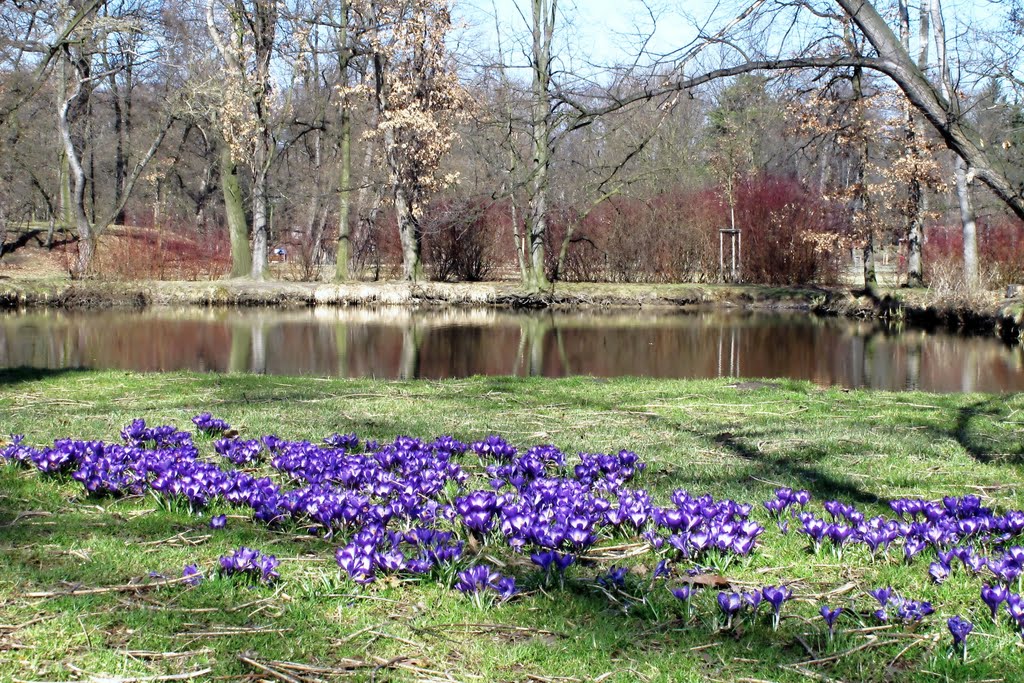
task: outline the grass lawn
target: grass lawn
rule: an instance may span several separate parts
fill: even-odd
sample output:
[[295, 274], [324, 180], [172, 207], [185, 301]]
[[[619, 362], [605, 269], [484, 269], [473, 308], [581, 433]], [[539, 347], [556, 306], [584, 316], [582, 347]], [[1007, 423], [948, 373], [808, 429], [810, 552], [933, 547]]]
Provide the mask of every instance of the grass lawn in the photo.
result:
[[[795, 593], [774, 633], [766, 610], [728, 630], [717, 623], [716, 589], [697, 593], [692, 619], [660, 581], [649, 591], [653, 552], [572, 566], [565, 587], [541, 585], [540, 574], [498, 542], [474, 549], [517, 576], [523, 593], [508, 603], [482, 609], [446, 585], [393, 578], [361, 588], [341, 575], [333, 556], [341, 541], [312, 537], [295, 528], [270, 529], [221, 504], [197, 516], [149, 498], [88, 498], [72, 479], [43, 478], [32, 470], [0, 465], [0, 680], [87, 680], [91, 674], [133, 680], [193, 673], [200, 680], [355, 680], [570, 681], [1024, 680], [1021, 639], [1005, 619], [994, 625], [978, 596], [983, 579], [956, 567], [951, 578], [939, 586], [927, 576], [932, 549], [906, 565], [898, 548], [888, 560], [873, 561], [859, 544], [839, 557], [827, 548], [813, 555], [803, 534], [782, 535], [760, 505], [779, 486], [809, 489], [814, 513], [830, 498], [854, 504], [867, 515], [891, 514], [888, 499], [975, 494], [996, 510], [1024, 509], [1024, 396], [947, 395], [845, 391], [786, 381], [736, 388], [723, 381], [474, 378], [436, 382], [393, 382], [175, 373], [0, 371], [0, 428], [39, 446], [60, 437], [118, 440], [118, 431], [134, 417], [191, 428], [190, 417], [209, 410], [252, 438], [265, 434], [317, 441], [336, 431], [382, 440], [403, 434], [428, 438], [447, 433], [467, 442], [498, 432], [519, 447], [552, 442], [568, 454], [634, 449], [649, 465], [633, 485], [649, 489], [661, 505], [676, 488], [754, 503], [752, 518], [767, 527], [753, 555], [730, 564], [724, 574], [736, 589], [787, 583]], [[212, 571], [219, 557], [243, 544], [278, 556], [282, 578], [275, 587], [251, 586], [228, 579], [127, 590], [129, 583], [152, 583], [150, 572], [176, 579], [187, 563]], [[870, 615], [877, 606], [865, 591], [888, 584], [911, 598], [931, 600], [937, 611], [915, 627], [880, 626]], [[966, 664], [951, 649], [945, 620], [959, 613], [975, 623]], [[593, 580], [612, 565], [631, 566], [625, 590], [603, 590]], [[822, 603], [846, 608], [832, 643], [818, 611]], [[211, 514], [228, 513], [227, 529], [214, 531], [207, 526]], [[33, 598], [32, 593], [62, 593], [72, 588], [104, 591]], [[462, 461], [471, 472], [481, 470], [471, 453]], [[201, 448], [213, 458], [212, 441], [203, 438]]]

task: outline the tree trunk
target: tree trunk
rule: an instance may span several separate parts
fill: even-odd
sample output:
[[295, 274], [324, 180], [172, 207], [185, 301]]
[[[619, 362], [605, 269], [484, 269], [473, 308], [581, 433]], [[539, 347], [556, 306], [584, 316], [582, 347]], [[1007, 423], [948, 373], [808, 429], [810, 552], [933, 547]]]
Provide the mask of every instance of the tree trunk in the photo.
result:
[[2, 258], [5, 250], [7, 235], [7, 224], [5, 208], [0, 201], [0, 258]]
[[[114, 117], [114, 130], [116, 138], [114, 160], [115, 171], [114, 200], [115, 204], [119, 203], [124, 193], [127, 179], [127, 151], [128, 147], [126, 129], [126, 121], [128, 116], [125, 103], [116, 81], [116, 75], [112, 73], [109, 77], [112, 94], [111, 98]], [[125, 224], [125, 214], [123, 208], [114, 218], [114, 224]]]
[[[412, 191], [402, 179], [399, 158], [399, 152], [393, 129], [389, 127], [384, 130], [383, 140], [392, 191], [402, 253], [403, 279], [412, 282], [418, 281], [422, 275], [421, 252], [421, 230], [416, 212], [416, 198], [412, 196]], [[380, 95], [380, 100], [383, 104], [382, 111], [386, 111], [386, 96]]]
[[62, 149], [60, 160], [60, 174], [59, 178], [60, 188], [60, 219], [62, 224], [65, 229], [70, 229], [74, 222], [72, 204], [71, 206], [72, 186], [73, 181], [70, 176], [70, 171], [68, 159], [66, 154]]
[[[921, 160], [919, 150], [924, 137], [919, 135], [918, 126], [912, 104], [906, 99], [904, 112], [905, 124], [905, 147], [914, 165], [914, 171], [907, 184], [906, 227], [907, 253], [907, 285], [911, 287], [923, 287], [922, 242], [923, 196], [919, 169]], [[920, 45], [918, 65], [922, 71], [927, 68], [928, 22], [928, 0], [924, 0], [920, 14], [921, 28], [919, 35]], [[910, 14], [907, 0], [900, 0], [899, 4], [901, 44], [906, 52], [910, 54]]]
[[[965, 285], [971, 290], [978, 284], [977, 239], [975, 217], [970, 193], [968, 168], [964, 156], [957, 154], [954, 161], [954, 172], [957, 197], [962, 225], [962, 235]], [[945, 31], [941, 5], [941, 0], [931, 0], [932, 23], [936, 48], [936, 56], [943, 95], [950, 102], [951, 110], [959, 114], [959, 107], [957, 97], [952, 84], [952, 78], [947, 56]]]
[[398, 222], [398, 226], [403, 258], [403, 276], [405, 280], [413, 282], [420, 280], [422, 274], [421, 253], [421, 230], [411, 202], [407, 196], [404, 188], [396, 187], [394, 203]]
[[907, 229], [907, 286], [912, 287], [920, 287], [924, 286], [923, 271], [922, 242], [923, 242], [922, 201], [920, 183], [915, 180], [908, 185], [908, 200], [911, 214], [908, 218]]
[[247, 225], [240, 184], [237, 173], [237, 166], [233, 159], [230, 148], [225, 142], [221, 150], [220, 177], [230, 241], [232, 264], [230, 277], [243, 277], [249, 272], [251, 257]]
[[[334, 280], [338, 282], [350, 280], [352, 192], [351, 175], [352, 159], [351, 155], [352, 121], [347, 94], [342, 94], [339, 115], [340, 152], [339, 183], [339, 232], [336, 250], [336, 263]], [[349, 47], [348, 26], [350, 14], [350, 0], [342, 0], [340, 8], [340, 16], [336, 47], [339, 55], [339, 79], [342, 87], [349, 87], [349, 65], [353, 54]]]
[[865, 243], [862, 251], [863, 263], [863, 270], [864, 286], [866, 290], [873, 291], [877, 288], [877, 281], [875, 257], [875, 238], [874, 231], [872, 228], [867, 234]]
[[966, 164], [961, 157], [956, 156], [954, 163], [956, 190], [962, 224], [964, 273], [964, 281], [967, 288], [974, 289], [978, 284], [978, 276], [979, 272], [978, 261], [977, 234], [975, 217], [968, 179]]
[[578, 220], [570, 220], [566, 226], [566, 231], [561, 242], [559, 251], [553, 275], [553, 280], [558, 280], [562, 279], [569, 248], [577, 226]]
[[548, 286], [545, 270], [545, 240], [548, 227], [549, 197], [549, 172], [553, 130], [550, 93], [551, 73], [551, 51], [555, 19], [557, 11], [557, 0], [532, 0], [532, 77], [531, 134], [532, 156], [527, 225], [529, 244], [529, 276], [525, 285], [532, 291], [538, 291]]
[[547, 230], [548, 206], [548, 186], [546, 169], [537, 180], [538, 186], [534, 191], [534, 195], [531, 199], [529, 209], [530, 214], [528, 223], [529, 239], [529, 278], [526, 284], [531, 291], [538, 291], [544, 289], [549, 285], [545, 271], [545, 237]]
[[514, 196], [510, 196], [510, 215], [513, 240], [515, 248], [520, 277], [523, 282], [527, 282], [529, 268], [524, 254], [525, 250], [525, 239], [521, 228], [516, 201]]
[[862, 235], [865, 241], [863, 249], [863, 270], [864, 286], [866, 290], [873, 291], [877, 288], [877, 282], [875, 258], [875, 233], [874, 220], [871, 214], [871, 199], [868, 186], [867, 169], [870, 151], [869, 140], [863, 108], [863, 70], [859, 66], [854, 68], [852, 82], [854, 105], [857, 109], [856, 135], [858, 142], [856, 174], [856, 193], [854, 199], [854, 211], [858, 214]]
[[339, 234], [336, 251], [336, 262], [335, 281], [347, 281], [351, 277], [349, 264], [351, 253], [351, 204], [353, 189], [351, 185], [351, 141], [352, 131], [351, 118], [346, 105], [342, 104], [340, 131], [340, 143], [339, 194]]
[[265, 168], [259, 168], [257, 173], [253, 180], [252, 213], [252, 248], [250, 278], [261, 282], [265, 276], [268, 257], [268, 235], [269, 201], [268, 191], [269, 181]]
[[73, 104], [79, 99], [82, 92], [82, 81], [77, 78], [74, 87], [59, 104], [58, 113], [58, 129], [68, 163], [72, 188], [69, 202], [78, 237], [78, 256], [72, 274], [80, 278], [90, 271], [95, 248], [95, 237], [85, 207], [85, 199], [86, 179], [79, 155], [73, 140], [69, 113]]

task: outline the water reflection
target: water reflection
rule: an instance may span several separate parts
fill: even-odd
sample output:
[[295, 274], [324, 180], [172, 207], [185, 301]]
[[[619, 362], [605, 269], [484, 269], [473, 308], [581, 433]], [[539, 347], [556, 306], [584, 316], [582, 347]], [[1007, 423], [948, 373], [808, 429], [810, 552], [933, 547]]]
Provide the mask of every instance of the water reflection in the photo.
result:
[[296, 310], [154, 309], [139, 313], [113, 311], [72, 313], [49, 311], [0, 315], [0, 366], [117, 368], [150, 371], [189, 369], [203, 371], [383, 378], [436, 378], [478, 375], [599, 376], [637, 375], [669, 378], [734, 376], [807, 379], [823, 385], [940, 391], [1024, 391], [1024, 355], [1019, 347], [1008, 347], [995, 340], [913, 330], [893, 331], [868, 322], [785, 314], [726, 312], [674, 313], [514, 313], [489, 310], [420, 311], [398, 308]]

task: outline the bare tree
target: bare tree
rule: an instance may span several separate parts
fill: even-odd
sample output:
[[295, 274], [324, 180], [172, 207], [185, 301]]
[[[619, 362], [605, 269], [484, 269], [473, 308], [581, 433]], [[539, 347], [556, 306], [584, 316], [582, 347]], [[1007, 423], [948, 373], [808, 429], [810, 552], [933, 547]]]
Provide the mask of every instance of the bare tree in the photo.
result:
[[[270, 170], [275, 158], [273, 86], [271, 68], [277, 37], [279, 6], [278, 0], [225, 0], [223, 10], [225, 16], [226, 32], [217, 20], [218, 0], [206, 0], [206, 24], [208, 33], [226, 67], [219, 122], [231, 156], [221, 168], [226, 193], [231, 184], [232, 164], [242, 158], [251, 170], [253, 178], [251, 195], [252, 239], [250, 277], [257, 280], [264, 279], [268, 257], [269, 188]], [[229, 210], [229, 221], [234, 211], [236, 220], [232, 226], [232, 243], [241, 248], [240, 227], [237, 220], [237, 207]]]
[[[75, 129], [88, 112], [89, 99], [97, 84], [105, 78], [105, 71], [96, 71], [95, 64], [103, 46], [102, 37], [111, 33], [147, 30], [139, 25], [145, 19], [140, 16], [97, 16], [90, 21], [81, 21], [70, 35], [76, 39], [65, 42], [61, 48], [62, 95], [57, 100], [57, 124], [69, 168], [71, 183], [71, 207], [78, 237], [78, 258], [74, 271], [79, 275], [85, 275], [90, 269], [99, 233], [120, 214], [142, 172], [157, 152], [174, 120], [173, 114], [167, 113], [151, 144], [124, 181], [124, 185], [109, 211], [98, 219], [94, 218], [96, 207], [95, 199], [91, 198], [91, 211], [87, 210], [86, 187], [91, 176], [83, 164], [85, 140]], [[65, 34], [66, 25], [61, 17], [77, 17], [85, 6], [82, 0], [68, 0], [58, 14], [57, 34]]]
[[[1024, 219], [1024, 195], [1021, 188], [1015, 188], [991, 161], [989, 155], [977, 140], [968, 122], [964, 118], [955, 98], [946, 97], [941, 91], [942, 86], [937, 86], [928, 79], [869, 0], [835, 0], [854, 22], [877, 52], [877, 57], [864, 60], [864, 66], [880, 71], [892, 79], [901, 89], [910, 101], [935, 129], [945, 142], [969, 167], [975, 178], [985, 183], [1019, 218]], [[932, 8], [940, 6], [936, 1]]]

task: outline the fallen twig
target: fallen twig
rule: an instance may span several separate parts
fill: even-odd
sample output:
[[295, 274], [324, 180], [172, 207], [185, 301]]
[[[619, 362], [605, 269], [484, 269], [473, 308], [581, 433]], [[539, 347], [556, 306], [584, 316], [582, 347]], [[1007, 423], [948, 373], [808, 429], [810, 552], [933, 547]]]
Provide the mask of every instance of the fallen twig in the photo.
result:
[[242, 662], [271, 676], [287, 683], [304, 683], [304, 679], [295, 677], [252, 659], [244, 655], [239, 654], [238, 659]]
[[[89, 673], [73, 665], [68, 665], [69, 669], [77, 674], [87, 676], [88, 683], [154, 683], [160, 681], [175, 681], [190, 680], [204, 676], [212, 672], [212, 668], [206, 668], [194, 671], [175, 674], [148, 676], [115, 677]], [[26, 679], [12, 678], [13, 683], [48, 683], [48, 682]]]
[[176, 578], [144, 583], [133, 583], [97, 588], [80, 588], [75, 585], [59, 591], [40, 591], [23, 594], [21, 598], [36, 599], [43, 599], [69, 596], [74, 595], [90, 595], [123, 592], [133, 592], [158, 588], [165, 586], [175, 585], [189, 580], [193, 577], [180, 577]]

